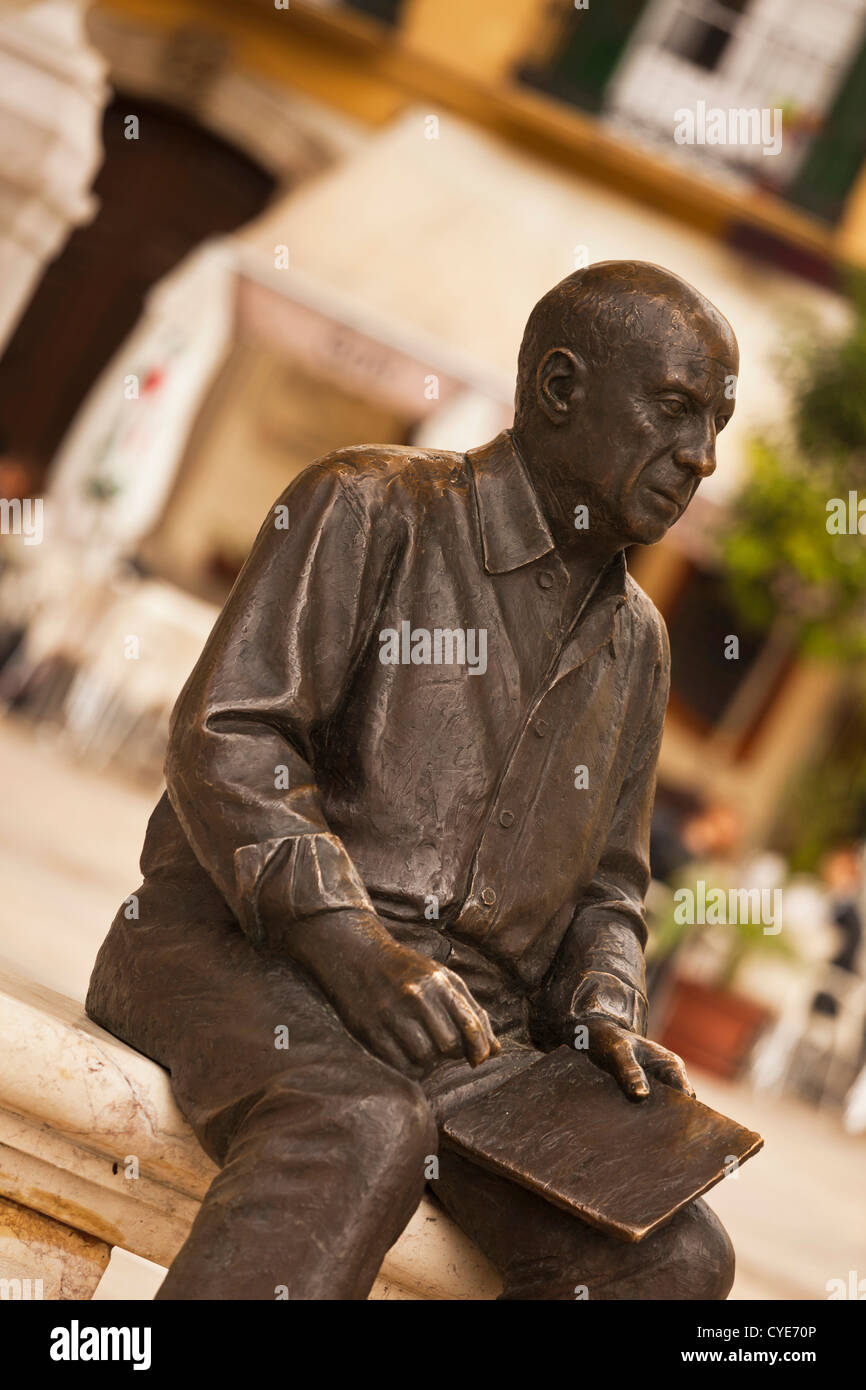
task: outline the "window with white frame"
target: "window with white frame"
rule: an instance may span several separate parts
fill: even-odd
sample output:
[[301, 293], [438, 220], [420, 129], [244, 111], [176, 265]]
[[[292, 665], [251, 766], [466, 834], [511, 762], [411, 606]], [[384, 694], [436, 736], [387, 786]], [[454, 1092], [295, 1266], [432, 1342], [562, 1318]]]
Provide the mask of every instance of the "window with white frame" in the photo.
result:
[[704, 163], [744, 173], [780, 189], [791, 180], [827, 114], [850, 65], [862, 47], [866, 22], [866, 0], [810, 0], [795, 5], [786, 0], [654, 0], [638, 24], [606, 92], [604, 115], [614, 123], [628, 128], [634, 137], [684, 153]]

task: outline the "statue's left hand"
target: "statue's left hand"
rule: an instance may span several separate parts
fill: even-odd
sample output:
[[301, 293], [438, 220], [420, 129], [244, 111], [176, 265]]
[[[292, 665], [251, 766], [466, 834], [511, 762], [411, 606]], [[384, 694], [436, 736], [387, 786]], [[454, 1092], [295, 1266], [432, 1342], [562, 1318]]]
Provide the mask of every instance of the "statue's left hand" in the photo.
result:
[[688, 1079], [683, 1062], [677, 1055], [658, 1044], [626, 1029], [612, 1019], [594, 1015], [573, 1020], [575, 1028], [585, 1026], [588, 1054], [594, 1062], [613, 1076], [629, 1099], [640, 1101], [650, 1094], [648, 1074], [654, 1075], [670, 1086], [693, 1098], [695, 1093]]

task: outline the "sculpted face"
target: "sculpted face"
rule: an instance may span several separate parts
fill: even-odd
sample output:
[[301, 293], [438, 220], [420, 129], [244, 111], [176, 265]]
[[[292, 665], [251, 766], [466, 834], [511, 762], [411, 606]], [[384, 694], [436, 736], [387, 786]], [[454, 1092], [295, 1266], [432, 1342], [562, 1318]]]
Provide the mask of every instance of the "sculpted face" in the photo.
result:
[[702, 480], [716, 471], [716, 438], [733, 414], [738, 357], [731, 335], [706, 322], [659, 339], [626, 346], [611, 367], [593, 372], [582, 417], [582, 454], [589, 445], [598, 462], [598, 471], [591, 480], [597, 508], [611, 528], [619, 529], [628, 542], [653, 543], [684, 513]]
[[685, 510], [702, 480], [716, 469], [716, 438], [733, 414], [739, 358], [735, 338], [724, 319], [698, 298], [680, 301], [659, 295], [641, 304], [642, 331], [639, 339], [616, 346], [610, 363], [589, 364], [567, 349], [550, 349], [538, 369], [538, 403], [547, 420], [544, 492], [563, 519], [580, 503], [589, 507], [589, 530], [623, 545], [656, 543]]

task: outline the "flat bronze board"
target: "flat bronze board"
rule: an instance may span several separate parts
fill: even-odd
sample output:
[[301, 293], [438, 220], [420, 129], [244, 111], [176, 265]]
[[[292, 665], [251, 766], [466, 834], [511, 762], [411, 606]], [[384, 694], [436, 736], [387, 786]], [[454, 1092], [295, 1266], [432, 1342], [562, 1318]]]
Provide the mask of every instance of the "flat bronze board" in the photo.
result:
[[459, 1110], [442, 1125], [444, 1141], [476, 1163], [535, 1192], [607, 1234], [636, 1243], [669, 1221], [682, 1207], [707, 1190], [763, 1147], [762, 1137], [650, 1076], [650, 1096], [639, 1102], [628, 1100], [612, 1077], [596, 1066], [584, 1053], [562, 1046], [481, 1099]]

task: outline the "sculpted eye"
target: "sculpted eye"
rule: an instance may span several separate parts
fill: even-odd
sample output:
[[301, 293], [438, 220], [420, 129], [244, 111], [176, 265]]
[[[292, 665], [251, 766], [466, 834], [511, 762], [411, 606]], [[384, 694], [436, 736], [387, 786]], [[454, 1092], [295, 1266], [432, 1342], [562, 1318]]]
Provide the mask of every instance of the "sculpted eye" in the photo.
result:
[[663, 410], [668, 414], [674, 417], [678, 417], [686, 414], [686, 405], [682, 400], [676, 397], [666, 397], [660, 399], [660, 404]]

